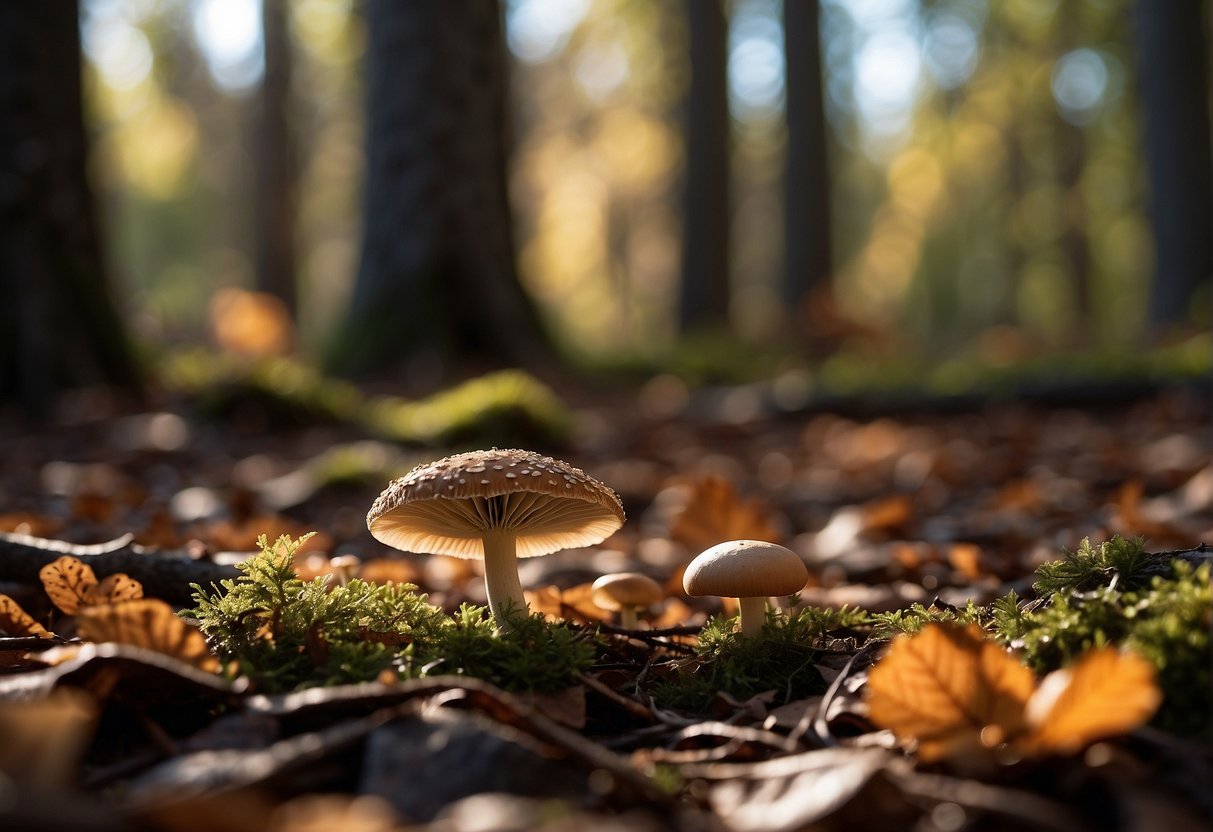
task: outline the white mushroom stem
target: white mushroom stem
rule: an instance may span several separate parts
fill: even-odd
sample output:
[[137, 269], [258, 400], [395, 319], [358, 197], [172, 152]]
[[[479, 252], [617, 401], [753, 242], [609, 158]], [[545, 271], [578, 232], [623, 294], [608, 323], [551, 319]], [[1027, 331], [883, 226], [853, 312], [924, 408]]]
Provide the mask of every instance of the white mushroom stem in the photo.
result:
[[508, 530], [494, 529], [485, 532], [483, 536], [485, 585], [488, 604], [499, 634], [507, 632], [506, 619], [507, 610], [515, 615], [525, 615], [529, 612], [518, 576], [515, 535]]
[[619, 617], [620, 625], [621, 629], [634, 630], [638, 628], [638, 616], [637, 607], [625, 605], [619, 609]]
[[758, 638], [766, 618], [766, 597], [740, 597], [739, 601], [740, 623], [740, 632], [744, 635], [751, 638]]

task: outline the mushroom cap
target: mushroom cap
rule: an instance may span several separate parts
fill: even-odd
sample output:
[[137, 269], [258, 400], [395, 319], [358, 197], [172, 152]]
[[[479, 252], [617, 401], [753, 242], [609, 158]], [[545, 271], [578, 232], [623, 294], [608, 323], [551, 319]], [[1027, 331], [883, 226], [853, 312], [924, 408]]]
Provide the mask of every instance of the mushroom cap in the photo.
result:
[[382, 543], [406, 551], [469, 558], [484, 557], [483, 535], [498, 529], [515, 534], [517, 557], [529, 557], [595, 544], [605, 539], [622, 525], [625, 513], [614, 491], [568, 463], [525, 450], [496, 448], [458, 454], [419, 466], [390, 484], [373, 504], [367, 516], [368, 529]]
[[591, 587], [591, 599], [595, 605], [605, 610], [617, 611], [626, 607], [635, 608], [646, 608], [663, 600], [664, 592], [660, 584], [646, 575], [636, 572], [623, 572], [604, 575], [595, 580]]
[[770, 542], [754, 540], [735, 540], [718, 544], [702, 552], [686, 568], [683, 578], [684, 589], [689, 596], [707, 595], [742, 598], [790, 595], [803, 589], [808, 579], [808, 571], [800, 557], [788, 548]]

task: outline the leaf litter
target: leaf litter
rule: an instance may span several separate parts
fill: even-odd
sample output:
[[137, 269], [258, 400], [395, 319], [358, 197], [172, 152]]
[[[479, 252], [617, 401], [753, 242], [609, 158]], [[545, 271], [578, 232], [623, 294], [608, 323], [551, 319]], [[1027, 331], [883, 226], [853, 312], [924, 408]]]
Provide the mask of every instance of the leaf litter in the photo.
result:
[[[182, 577], [207, 585], [233, 574], [259, 534], [297, 536], [319, 530], [306, 557], [305, 582], [335, 571], [331, 561], [343, 553], [361, 558], [354, 575], [416, 584], [452, 613], [463, 602], [484, 602], [464, 561], [444, 571], [424, 558], [399, 556], [368, 540], [360, 516], [381, 484], [411, 462], [441, 455], [439, 450], [366, 454], [366, 439], [333, 425], [270, 440], [255, 432], [230, 431], [152, 455], [137, 443], [109, 443], [104, 421], [48, 432], [12, 451], [42, 472], [40, 488], [9, 473], [0, 481], [11, 532], [0, 541], [0, 725], [27, 724], [20, 753], [0, 756], [0, 776], [23, 794], [19, 810], [48, 828], [78, 820], [55, 795], [92, 807], [96, 828], [482, 829], [1092, 828], [1147, 817], [1183, 828], [1212, 811], [1200, 772], [1209, 773], [1210, 743], [1149, 722], [1172, 681], [1156, 673], [1163, 633], [1178, 620], [1200, 622], [1200, 574], [1182, 584], [1196, 618], [1165, 606], [1148, 582], [1169, 573], [1167, 557], [1144, 561], [1148, 569], [1132, 587], [1113, 568], [1078, 558], [1088, 583], [1049, 600], [1020, 601], [1017, 638], [1003, 638], [1010, 609], [989, 604], [1013, 590], [1030, 600], [1040, 566], [1085, 540], [1149, 537], [1149, 551], [1186, 550], [1197, 574], [1208, 553], [1197, 544], [1213, 536], [1213, 452], [1206, 403], [1180, 394], [1129, 402], [1122, 409], [1063, 410], [1007, 402], [978, 412], [867, 417], [753, 412], [743, 421], [623, 412], [595, 422], [600, 433], [571, 451], [577, 464], [617, 486], [628, 508], [630, 523], [599, 549], [568, 552], [528, 564], [532, 608], [597, 632], [594, 663], [559, 692], [513, 694], [469, 676], [402, 677], [392, 672], [358, 685], [321, 686], [267, 696], [233, 663], [225, 664], [179, 614]], [[800, 599], [783, 600], [789, 618], [857, 602], [871, 612], [892, 611], [867, 623], [835, 620], [812, 638], [813, 677], [821, 681], [807, 694], [777, 682], [740, 697], [728, 675], [703, 705], [689, 710], [660, 700], [657, 683], [679, 678], [680, 667], [703, 676], [703, 633], [720, 632], [729, 603], [678, 593], [679, 571], [700, 548], [735, 537], [783, 540], [813, 567]], [[631, 569], [666, 578], [667, 598], [636, 631], [618, 626], [588, 600], [587, 586], [602, 572]], [[344, 443], [359, 444], [359, 457], [394, 461], [394, 469], [325, 486], [310, 460]], [[288, 485], [291, 467], [307, 465], [312, 486], [288, 517], [271, 507], [291, 504], [265, 490]], [[1059, 659], [1039, 640], [1050, 621], [1064, 620], [1084, 633]], [[1128, 638], [1096, 613], [1129, 605], [1153, 628]], [[418, 778], [408, 773], [431, 763], [450, 780]], [[476, 748], [512, 774], [479, 764]], [[388, 650], [409, 649], [404, 641], [378, 640]]]

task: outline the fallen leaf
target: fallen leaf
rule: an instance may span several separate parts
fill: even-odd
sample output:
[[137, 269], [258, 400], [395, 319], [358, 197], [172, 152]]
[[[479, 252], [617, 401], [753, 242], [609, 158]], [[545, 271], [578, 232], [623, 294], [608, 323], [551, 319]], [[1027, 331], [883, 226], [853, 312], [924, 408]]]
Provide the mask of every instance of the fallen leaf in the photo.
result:
[[50, 599], [61, 611], [69, 615], [74, 615], [80, 606], [85, 604], [86, 593], [99, 583], [91, 567], [75, 557], [65, 555], [42, 567], [39, 576]]
[[670, 536], [695, 553], [728, 540], [749, 539], [782, 542], [782, 536], [775, 526], [772, 510], [758, 499], [742, 500], [728, 481], [719, 476], [707, 475], [694, 482], [684, 508], [672, 525]]
[[950, 565], [964, 577], [970, 581], [976, 581], [987, 573], [982, 564], [982, 552], [979, 546], [965, 543], [957, 543], [948, 547], [947, 555]]
[[5, 739], [0, 745], [0, 772], [17, 782], [44, 788], [67, 786], [77, 774], [79, 761], [92, 735], [98, 714], [97, 702], [87, 692], [62, 686], [41, 699], [26, 701], [8, 701], [0, 703], [0, 735]]
[[99, 583], [87, 589], [82, 600], [83, 606], [92, 606], [106, 604], [114, 604], [130, 600], [136, 600], [143, 597], [143, 588], [140, 582], [123, 573], [116, 573], [108, 576]]
[[981, 629], [973, 625], [963, 628], [934, 624], [915, 635], [897, 637], [882, 660], [870, 671], [867, 687], [870, 718], [878, 726], [892, 730], [900, 739], [917, 739], [919, 756], [927, 762], [975, 748], [995, 746], [1023, 732], [1024, 708], [1035, 687], [1035, 675], [996, 643], [983, 637]]
[[40, 624], [35, 620], [15, 601], [7, 595], [0, 595], [0, 629], [12, 637], [37, 637], [48, 638], [52, 635]]
[[1027, 744], [1038, 753], [1073, 754], [1098, 739], [1125, 733], [1147, 722], [1161, 703], [1162, 695], [1156, 683], [1154, 665], [1139, 655], [1108, 647], [1087, 651], [1070, 667], [1055, 671], [1046, 676], [1027, 704], [1026, 715], [1031, 732]]
[[219, 662], [209, 651], [202, 633], [178, 617], [167, 603], [154, 599], [142, 599], [101, 606], [83, 607], [78, 612], [78, 628], [81, 639], [96, 642], [113, 642], [140, 647], [164, 654], [208, 672], [219, 672]]

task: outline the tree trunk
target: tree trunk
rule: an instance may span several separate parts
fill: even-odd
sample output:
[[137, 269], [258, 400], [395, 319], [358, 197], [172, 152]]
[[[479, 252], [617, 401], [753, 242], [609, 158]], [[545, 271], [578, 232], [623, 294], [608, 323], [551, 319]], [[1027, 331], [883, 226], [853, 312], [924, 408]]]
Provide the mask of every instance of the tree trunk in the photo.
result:
[[824, 104], [820, 38], [820, 0], [790, 0], [784, 3], [787, 146], [784, 193], [785, 239], [785, 257], [781, 296], [795, 323], [803, 320], [804, 307], [812, 292], [829, 291], [832, 271], [830, 191], [827, 155], [827, 127]]
[[1213, 162], [1211, 150], [1206, 22], [1202, 17], [1208, 5], [1197, 2], [1158, 2], [1154, 0], [1136, 0], [1135, 26], [1148, 177], [1150, 182], [1150, 215], [1155, 239], [1155, 273], [1150, 296], [1149, 317], [1152, 324], [1162, 325], [1190, 320], [1194, 291], [1213, 276]]
[[730, 217], [729, 194], [729, 148], [730, 124], [727, 93], [727, 47], [728, 25], [720, 0], [687, 0], [691, 78], [686, 117], [686, 158], [682, 244], [682, 277], [680, 295], [679, 319], [682, 330], [727, 324], [729, 308], [729, 233]]
[[31, 415], [47, 414], [60, 389], [102, 383], [136, 390], [139, 379], [120, 320], [106, 284], [92, 197], [86, 178], [87, 143], [83, 124], [78, 6], [75, 0], [45, 0], [39, 3], [0, 3], [0, 298], [0, 398], [18, 401]]
[[370, 0], [367, 7], [367, 161], [361, 262], [344, 335], [333, 354], [334, 365], [350, 373], [468, 360], [493, 364], [545, 365], [550, 357], [549, 344], [516, 273], [506, 178], [506, 76], [501, 14], [497, 0], [409, 0]]
[[292, 65], [287, 0], [264, 0], [262, 10], [264, 53], [264, 73], [261, 90], [257, 140], [256, 208], [257, 212], [255, 249], [256, 263], [255, 276], [258, 290], [278, 297], [293, 315], [297, 314], [296, 265], [295, 259], [296, 151], [290, 116], [290, 96]]

